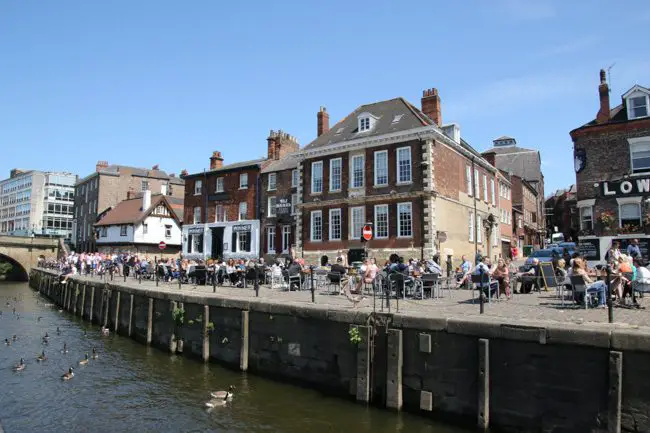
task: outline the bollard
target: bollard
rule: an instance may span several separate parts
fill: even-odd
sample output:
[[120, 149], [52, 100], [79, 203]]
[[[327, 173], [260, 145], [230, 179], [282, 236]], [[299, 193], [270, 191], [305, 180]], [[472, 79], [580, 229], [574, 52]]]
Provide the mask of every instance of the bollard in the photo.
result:
[[124, 266], [123, 269], [123, 274], [124, 282], [126, 282], [126, 274], [125, 269], [126, 271], [126, 266]]
[[259, 268], [257, 262], [255, 265], [255, 273], [254, 288], [256, 296], [257, 297], [259, 297]]
[[608, 311], [608, 319], [609, 323], [613, 323], [613, 306], [610, 286], [611, 282], [611, 266], [607, 264], [606, 271], [606, 285], [607, 289], [606, 292], [606, 296]]
[[314, 266], [312, 265], [310, 265], [310, 279], [311, 297], [312, 303], [315, 303], [315, 296], [314, 277]]
[[[479, 271], [480, 273], [479, 296], [480, 300], [480, 314], [484, 314], [484, 305], [483, 284], [483, 280], [484, 270], [482, 266]], [[488, 285], [488, 290], [489, 292], [490, 288]]]
[[178, 282], [179, 290], [181, 290], [181, 276], [182, 274], [179, 266], [179, 271]]
[[142, 276], [141, 272], [138, 276], [138, 280], [139, 284], [141, 284]]
[[[213, 273], [212, 271], [212, 293], [217, 293], [217, 271], [216, 266]], [[179, 283], [179, 287], [180, 289], [180, 285]], [[180, 277], [179, 280], [177, 281], [180, 281]]]
[[154, 273], [155, 271], [155, 277], [156, 287], [158, 287], [158, 266], [157, 255], [155, 258], [155, 268]]

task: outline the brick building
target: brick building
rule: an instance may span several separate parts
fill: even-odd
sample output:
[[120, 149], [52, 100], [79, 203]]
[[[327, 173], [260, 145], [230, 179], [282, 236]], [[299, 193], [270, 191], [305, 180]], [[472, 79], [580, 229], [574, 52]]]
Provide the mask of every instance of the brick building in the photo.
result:
[[516, 240], [516, 245], [519, 251], [523, 251], [523, 246], [531, 246], [538, 248], [542, 245], [544, 240], [541, 236], [545, 234], [540, 228], [541, 223], [538, 212], [538, 193], [536, 187], [524, 179], [515, 175], [511, 175], [512, 193], [512, 207], [517, 209], [521, 213], [523, 225], [523, 232], [520, 231]]
[[94, 226], [104, 214], [124, 200], [132, 198], [137, 194], [148, 190], [155, 194], [160, 194], [182, 199], [184, 192], [184, 181], [172, 174], [168, 174], [156, 165], [150, 169], [138, 168], [120, 165], [110, 165], [105, 161], [98, 161], [95, 172], [79, 180], [75, 185], [74, 201], [75, 243], [77, 251], [97, 251], [96, 240], [97, 234]]
[[622, 95], [620, 105], [610, 109], [609, 91], [605, 71], [600, 70], [599, 109], [594, 120], [571, 131], [570, 135], [573, 141], [576, 178], [577, 206], [579, 210], [581, 248], [590, 260], [601, 261], [612, 240], [618, 238], [624, 247], [631, 238], [641, 239], [641, 248], [646, 258], [650, 244], [649, 234], [650, 224], [648, 201], [650, 195], [650, 89], [636, 85]]
[[517, 245], [516, 238], [513, 232], [512, 191], [511, 176], [507, 173], [499, 171], [497, 176], [498, 188], [499, 227], [501, 252], [501, 256], [505, 258], [512, 258], [512, 247]]
[[576, 188], [575, 184], [566, 189], [560, 189], [547, 198], [545, 203], [546, 225], [550, 232], [554, 232], [556, 227], [558, 233], [562, 233], [566, 241], [576, 241], [578, 238], [579, 226], [579, 222], [576, 197]]
[[365, 223], [373, 223], [374, 238], [368, 244], [371, 254], [382, 261], [394, 252], [406, 257], [429, 257], [436, 252], [453, 256], [457, 262], [462, 254], [473, 255], [478, 248], [491, 253], [496, 235], [491, 235], [498, 224], [495, 189], [495, 168], [462, 139], [457, 124], [442, 126], [440, 98], [436, 89], [424, 90], [420, 110], [401, 98], [361, 106], [330, 129], [329, 116], [323, 107], [317, 115], [317, 138], [300, 151], [298, 198], [302, 216], [297, 222], [296, 253], [314, 262], [322, 255], [335, 256], [338, 250], [346, 250], [350, 261], [358, 260], [362, 254], [361, 229]]
[[210, 169], [200, 173], [182, 175], [185, 182], [185, 199], [183, 233], [183, 253], [185, 257], [204, 259], [209, 257], [232, 258], [257, 258], [260, 251], [260, 220], [262, 216], [262, 169], [272, 163], [280, 160], [299, 149], [295, 138], [281, 131], [271, 131], [268, 141], [267, 158], [253, 160], [224, 165], [220, 151], [215, 151], [210, 159]]

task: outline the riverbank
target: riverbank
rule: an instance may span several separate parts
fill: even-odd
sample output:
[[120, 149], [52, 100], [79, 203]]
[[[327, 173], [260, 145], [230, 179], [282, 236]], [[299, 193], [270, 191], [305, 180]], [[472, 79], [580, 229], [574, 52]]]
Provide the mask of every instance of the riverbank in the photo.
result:
[[81, 278], [72, 279], [66, 288], [56, 285], [54, 272], [34, 269], [30, 282], [32, 286], [67, 310], [89, 321], [107, 326], [118, 333], [173, 353], [181, 350], [184, 354], [222, 363], [238, 369], [331, 391], [339, 395], [397, 410], [405, 410], [438, 419], [448, 418], [505, 431], [618, 431], [622, 428], [643, 431], [650, 429], [650, 391], [642, 385], [650, 375], [650, 334], [643, 329], [611, 325], [512, 320], [495, 317], [433, 317], [423, 310], [401, 313], [375, 313], [343, 305], [294, 303], [285, 301], [236, 299], [223, 293], [192, 293], [172, 287], [138, 287], [137, 283], [116, 281], [110, 284]]

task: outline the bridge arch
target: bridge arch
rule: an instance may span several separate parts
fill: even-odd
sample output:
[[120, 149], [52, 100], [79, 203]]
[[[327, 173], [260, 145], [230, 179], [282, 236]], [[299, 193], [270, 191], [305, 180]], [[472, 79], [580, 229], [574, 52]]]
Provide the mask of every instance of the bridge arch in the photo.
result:
[[0, 263], [3, 262], [9, 263], [13, 268], [5, 275], [5, 279], [11, 281], [28, 281], [28, 274], [27, 270], [23, 264], [11, 257], [7, 255], [0, 253]]
[[18, 270], [20, 278], [26, 281], [32, 268], [37, 266], [39, 257], [52, 258], [57, 259], [59, 251], [59, 239], [55, 238], [29, 237], [7, 236], [0, 236], [0, 256], [13, 265]]

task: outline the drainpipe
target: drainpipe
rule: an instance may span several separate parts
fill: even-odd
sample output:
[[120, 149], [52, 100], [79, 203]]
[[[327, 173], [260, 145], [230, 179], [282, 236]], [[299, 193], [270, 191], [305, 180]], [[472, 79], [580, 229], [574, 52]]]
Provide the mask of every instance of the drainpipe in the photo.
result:
[[[204, 199], [204, 209], [203, 214], [204, 218], [204, 222], [203, 224], [204, 226], [203, 253], [205, 259], [207, 253], [206, 243], [207, 245], [207, 236], [205, 231], [205, 227], [207, 227], [208, 213], [208, 197], [207, 190], [208, 192], [207, 173], [204, 168], [204, 179], [202, 188], [202, 192]], [[211, 255], [211, 250], [210, 253]]]
[[470, 180], [473, 186], [473, 207], [474, 211], [473, 222], [474, 231], [473, 235], [474, 243], [474, 248], [475, 252], [474, 261], [476, 260], [476, 256], [478, 252], [478, 245], [477, 236], [478, 232], [477, 221], [477, 202], [476, 197], [478, 193], [477, 190], [477, 185], [473, 184], [476, 178], [475, 174], [475, 156], [472, 156], [472, 172], [470, 176]]

